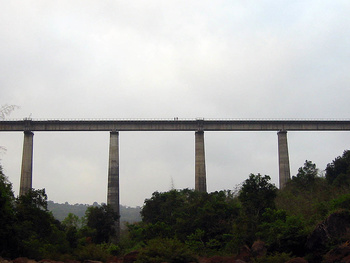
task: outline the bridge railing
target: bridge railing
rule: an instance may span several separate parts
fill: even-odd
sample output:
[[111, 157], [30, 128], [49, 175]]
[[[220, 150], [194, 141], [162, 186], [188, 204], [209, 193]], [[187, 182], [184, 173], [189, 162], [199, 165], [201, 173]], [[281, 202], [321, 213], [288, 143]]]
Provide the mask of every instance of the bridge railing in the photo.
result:
[[350, 118], [203, 118], [199, 117], [195, 118], [184, 118], [174, 117], [172, 118], [38, 118], [8, 119], [0, 120], [0, 122], [21, 121], [199, 121], [197, 120], [204, 121], [350, 121]]

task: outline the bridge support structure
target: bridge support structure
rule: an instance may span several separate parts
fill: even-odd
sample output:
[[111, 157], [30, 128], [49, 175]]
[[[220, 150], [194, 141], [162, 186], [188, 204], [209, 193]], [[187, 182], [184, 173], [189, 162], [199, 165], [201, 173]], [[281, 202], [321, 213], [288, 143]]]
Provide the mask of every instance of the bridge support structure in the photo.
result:
[[195, 132], [195, 190], [201, 192], [207, 192], [206, 177], [205, 154], [204, 139], [204, 131], [199, 131]]
[[[119, 132], [113, 129], [110, 133], [109, 154], [108, 181], [107, 204], [111, 206], [113, 210], [118, 216], [115, 225], [116, 234], [115, 241], [118, 241], [120, 236], [120, 210], [119, 187]], [[203, 122], [202, 120], [195, 133], [195, 191], [206, 192], [207, 190], [206, 175], [205, 152]], [[22, 165], [20, 185], [20, 195], [26, 194], [32, 187], [33, 154], [33, 141], [34, 133], [27, 128], [24, 132], [23, 152], [22, 159]], [[287, 136], [287, 131], [284, 129], [280, 129], [278, 133], [278, 147], [279, 169], [279, 187], [282, 189], [290, 178], [290, 169]]]
[[21, 178], [20, 185], [20, 196], [26, 194], [32, 187], [32, 178], [33, 156], [33, 141], [34, 133], [30, 131], [24, 131], [23, 153], [22, 156]]
[[288, 148], [287, 135], [287, 131], [285, 130], [280, 130], [278, 133], [278, 147], [279, 167], [279, 187], [280, 189], [284, 188], [288, 180], [290, 180], [290, 168], [289, 159]]
[[111, 241], [115, 242], [119, 241], [120, 235], [120, 211], [119, 188], [119, 132], [113, 130], [110, 134], [109, 157], [108, 180], [107, 200], [107, 204], [111, 206], [113, 210], [117, 215], [117, 219], [115, 223], [115, 227], [116, 235], [114, 240]]

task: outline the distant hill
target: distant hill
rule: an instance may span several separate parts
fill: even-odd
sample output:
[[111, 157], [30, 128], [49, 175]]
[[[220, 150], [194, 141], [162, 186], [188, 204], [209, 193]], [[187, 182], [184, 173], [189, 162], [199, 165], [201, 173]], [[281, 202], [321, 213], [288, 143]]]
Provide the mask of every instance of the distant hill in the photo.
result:
[[[67, 202], [60, 204], [61, 203], [56, 203], [52, 201], [48, 201], [48, 210], [52, 212], [53, 215], [57, 220], [62, 221], [66, 218], [69, 213], [75, 214], [76, 215], [80, 218], [84, 216], [87, 208], [88, 207], [92, 205], [82, 204], [76, 204], [72, 205]], [[132, 223], [141, 221], [140, 210], [141, 212], [141, 207], [129, 207], [121, 205], [120, 207], [121, 221], [122, 224], [126, 222]], [[98, 202], [94, 202], [92, 206], [99, 206]]]

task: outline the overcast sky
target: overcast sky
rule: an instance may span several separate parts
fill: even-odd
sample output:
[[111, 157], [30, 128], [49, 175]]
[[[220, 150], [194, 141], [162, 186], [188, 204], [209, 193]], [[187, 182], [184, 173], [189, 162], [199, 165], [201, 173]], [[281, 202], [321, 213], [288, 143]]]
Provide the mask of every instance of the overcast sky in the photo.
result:
[[[0, 0], [0, 104], [20, 105], [7, 119], [22, 119], [29, 116], [34, 119], [127, 118], [246, 118], [349, 119], [350, 105], [350, 2], [346, 0], [267, 1], [263, 0], [231, 1], [140, 1], [40, 0], [36, 1]], [[109, 132], [34, 132], [34, 149], [33, 188], [45, 188], [49, 199], [58, 202], [81, 203], [106, 202]], [[142, 205], [145, 198], [149, 198], [154, 191], [166, 191], [172, 188], [194, 188], [194, 132], [120, 132], [120, 190], [121, 204], [131, 206]], [[277, 132], [205, 132], [205, 143], [208, 191], [233, 189], [252, 173], [268, 174], [278, 186]], [[288, 132], [288, 140], [292, 175], [307, 160], [311, 160], [321, 169], [350, 147], [350, 132]], [[19, 187], [23, 140], [23, 132], [6, 133], [1, 132], [0, 144], [8, 150], [1, 153], [1, 164], [17, 195]]]

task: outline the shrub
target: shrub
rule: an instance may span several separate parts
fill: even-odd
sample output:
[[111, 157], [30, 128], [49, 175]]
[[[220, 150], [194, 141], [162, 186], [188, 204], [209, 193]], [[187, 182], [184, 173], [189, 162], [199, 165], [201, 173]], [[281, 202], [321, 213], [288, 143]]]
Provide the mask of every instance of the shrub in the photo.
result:
[[110, 256], [107, 249], [102, 245], [94, 244], [95, 243], [91, 243], [84, 246], [79, 246], [75, 251], [75, 258], [80, 261], [88, 260], [92, 260], [101, 261], [105, 262], [108, 258]]
[[147, 246], [141, 250], [136, 263], [159, 263], [163, 262], [176, 263], [197, 262], [196, 258], [194, 257], [192, 253], [185, 244], [181, 243], [178, 239], [169, 239], [157, 238], [149, 241]]
[[290, 260], [291, 258], [290, 254], [288, 253], [274, 253], [274, 254], [263, 256], [265, 257], [258, 258], [253, 260], [253, 263], [284, 263]]

